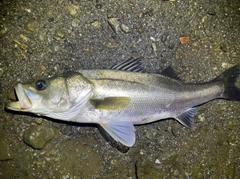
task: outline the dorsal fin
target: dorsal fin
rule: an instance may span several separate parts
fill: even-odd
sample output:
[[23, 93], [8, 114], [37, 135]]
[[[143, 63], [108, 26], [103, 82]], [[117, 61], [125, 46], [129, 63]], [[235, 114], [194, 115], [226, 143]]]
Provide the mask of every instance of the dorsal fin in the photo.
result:
[[109, 67], [109, 69], [120, 70], [126, 71], [137, 72], [142, 72], [143, 70], [141, 66], [141, 62], [140, 58], [135, 59], [131, 57], [131, 58], [128, 59], [120, 63], [115, 64]]
[[182, 79], [178, 77], [178, 76], [175, 72], [171, 66], [169, 66], [163, 70], [160, 74], [164, 76], [166, 76], [173, 79], [177, 80], [182, 81]]

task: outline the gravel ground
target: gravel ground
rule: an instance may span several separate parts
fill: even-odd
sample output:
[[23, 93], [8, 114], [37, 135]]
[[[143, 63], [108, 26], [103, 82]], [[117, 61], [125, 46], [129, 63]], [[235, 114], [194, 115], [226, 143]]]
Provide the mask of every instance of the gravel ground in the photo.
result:
[[[0, 178], [4, 179], [17, 178], [26, 179], [39, 178], [59, 178], [63, 179], [72, 178], [126, 178], [130, 179], [171, 178], [224, 178], [240, 178], [240, 103], [223, 100], [215, 100], [199, 107], [195, 120], [194, 130], [188, 129], [173, 120], [166, 120], [146, 125], [136, 126], [137, 142], [127, 153], [121, 153], [106, 142], [95, 126], [87, 126], [71, 123], [64, 123], [60, 121], [5, 111], [4, 106], [7, 101], [6, 95], [19, 81], [24, 82], [44, 76], [52, 76], [66, 71], [84, 68], [89, 69], [106, 68], [116, 62], [120, 62], [130, 57], [142, 57], [143, 66], [146, 72], [158, 73], [170, 64], [186, 82], [201, 82], [210, 80], [234, 64], [240, 65], [240, 0], [224, 1], [212, 1], [196, 0], [182, 1], [178, 0], [150, 1], [125, 0], [121, 1], [114, 0], [50, 1], [31, 0], [27, 1], [3, 0], [0, 3], [0, 44], [1, 48], [0, 65], [1, 90], [0, 95]], [[35, 149], [30, 146], [27, 134], [35, 128], [43, 137], [45, 142], [42, 146], [38, 143]]]

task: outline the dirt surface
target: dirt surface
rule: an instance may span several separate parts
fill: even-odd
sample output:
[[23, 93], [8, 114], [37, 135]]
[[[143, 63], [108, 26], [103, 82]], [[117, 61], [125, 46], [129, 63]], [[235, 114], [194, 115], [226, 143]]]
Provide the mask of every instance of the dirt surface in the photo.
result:
[[[122, 153], [107, 143], [95, 126], [88, 126], [58, 121], [35, 116], [9, 112], [4, 109], [8, 92], [19, 82], [24, 82], [43, 77], [51, 76], [67, 71], [84, 68], [89, 69], [106, 68], [116, 62], [120, 62], [130, 57], [142, 57], [143, 68], [149, 73], [158, 73], [167, 66], [171, 65], [185, 82], [198, 82], [209, 81], [230, 67], [236, 64], [240, 65], [240, 0], [224, 1], [193, 1], [169, 0], [171, 1], [129, 0], [119, 1], [115, 0], [49, 1], [31, 0], [27, 1], [3, 0], [0, 3], [0, 45], [1, 49], [0, 64], [0, 141], [0, 175], [0, 179], [20, 178], [24, 179], [41, 178], [59, 178], [63, 179], [74, 178], [126, 178], [130, 179], [165, 178], [214, 178], [240, 178], [240, 103], [223, 100], [216, 100], [200, 106], [195, 117], [194, 129], [187, 129], [174, 120], [165, 120], [146, 125], [136, 126], [136, 144], [126, 153]], [[35, 125], [45, 126], [54, 131], [54, 137], [49, 140], [42, 149], [35, 149], [23, 142], [23, 136]]]

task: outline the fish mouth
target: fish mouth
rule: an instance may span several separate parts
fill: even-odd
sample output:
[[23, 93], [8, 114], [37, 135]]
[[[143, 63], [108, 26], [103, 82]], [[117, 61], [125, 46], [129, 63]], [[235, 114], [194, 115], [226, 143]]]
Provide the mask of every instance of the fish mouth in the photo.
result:
[[15, 89], [8, 94], [8, 99], [12, 100], [13, 101], [6, 104], [6, 108], [11, 110], [18, 111], [24, 111], [31, 108], [32, 107], [32, 103], [27, 94], [29, 91], [24, 89], [22, 85], [20, 84], [19, 84], [14, 88]]

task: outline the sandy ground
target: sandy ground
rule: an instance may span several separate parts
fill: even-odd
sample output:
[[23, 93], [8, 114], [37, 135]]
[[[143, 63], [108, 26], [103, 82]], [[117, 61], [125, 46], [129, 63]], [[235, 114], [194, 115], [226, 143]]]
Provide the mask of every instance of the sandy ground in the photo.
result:
[[[67, 71], [85, 68], [87, 69], [106, 68], [116, 62], [120, 62], [130, 57], [142, 57], [143, 66], [146, 72], [157, 73], [171, 64], [181, 78], [188, 82], [198, 82], [209, 81], [228, 68], [236, 64], [240, 65], [240, 0], [224, 1], [183, 1], [179, 0], [161, 1], [114, 0], [50, 1], [31, 0], [27, 1], [3, 0], [0, 3], [0, 76], [1, 80], [0, 95], [0, 178], [4, 179], [17, 178], [32, 179], [59, 178], [63, 179], [74, 178], [126, 178], [130, 179], [181, 178], [224, 178], [240, 178], [240, 103], [223, 100], [215, 100], [199, 107], [195, 119], [194, 129], [187, 129], [174, 120], [165, 120], [146, 125], [136, 126], [137, 142], [127, 153], [122, 153], [107, 143], [95, 126], [88, 126], [58, 121], [35, 116], [9, 112], [4, 109], [8, 92], [19, 82], [24, 82], [43, 77], [51, 76]], [[23, 139], [27, 132], [37, 126], [41, 126], [45, 134], [53, 130], [53, 134], [43, 149], [35, 149], [25, 143]]]

